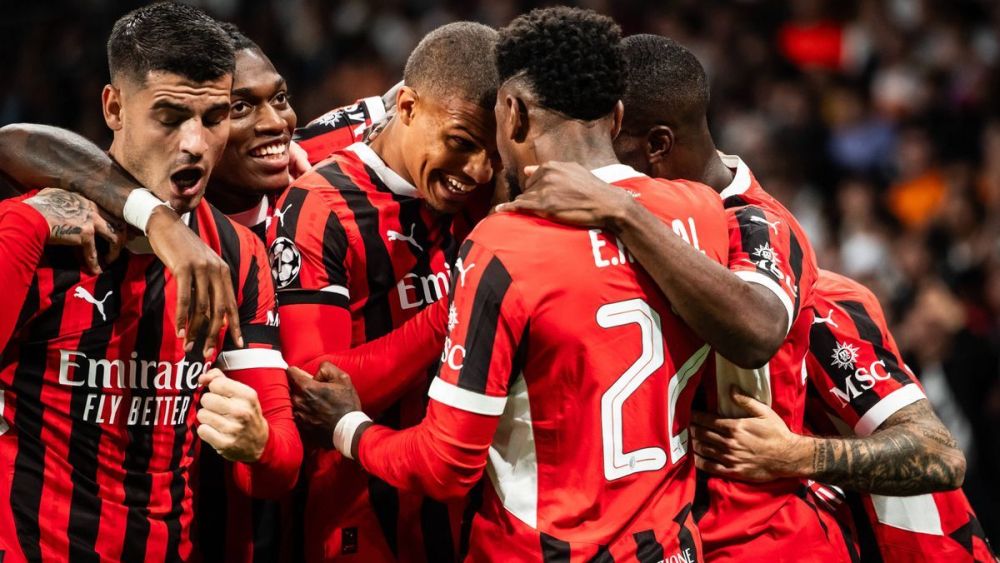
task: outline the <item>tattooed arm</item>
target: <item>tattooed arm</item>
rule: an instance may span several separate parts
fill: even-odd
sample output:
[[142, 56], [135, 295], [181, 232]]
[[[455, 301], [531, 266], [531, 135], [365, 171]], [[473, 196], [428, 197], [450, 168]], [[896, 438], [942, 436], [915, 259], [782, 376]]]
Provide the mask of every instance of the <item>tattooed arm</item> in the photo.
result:
[[48, 222], [49, 230], [48, 244], [78, 246], [82, 247], [83, 259], [89, 271], [98, 275], [101, 271], [95, 238], [99, 236], [110, 242], [110, 251], [107, 258], [108, 262], [114, 261], [125, 242], [125, 225], [119, 221], [103, 216], [94, 203], [77, 194], [51, 188], [42, 190], [32, 197], [25, 199], [24, 203], [36, 209]]
[[[0, 128], [0, 172], [27, 189], [53, 187], [80, 194], [95, 203], [113, 217], [122, 219], [125, 202], [134, 189], [143, 187], [101, 149], [80, 135], [64, 129], [36, 124], [12, 124]], [[178, 337], [185, 338], [185, 348], [189, 350], [201, 333], [213, 334], [218, 332], [227, 320], [235, 341], [242, 346], [237, 306], [227, 263], [191, 231], [172, 208], [164, 205], [155, 207], [145, 228], [153, 251], [177, 280], [178, 298], [175, 321], [179, 328]], [[213, 339], [206, 339], [206, 349]], [[92, 256], [88, 249], [84, 256]]]
[[691, 430], [697, 468], [713, 473], [750, 481], [768, 481], [780, 478], [806, 478], [867, 493], [900, 496], [921, 494], [958, 488], [964, 480], [966, 462], [954, 439], [932, 410], [925, 398], [899, 410], [883, 422], [870, 436], [851, 438], [825, 438], [797, 435], [791, 432], [777, 414], [767, 406], [749, 397], [734, 393], [733, 400], [753, 416], [742, 419], [727, 419], [696, 413]]

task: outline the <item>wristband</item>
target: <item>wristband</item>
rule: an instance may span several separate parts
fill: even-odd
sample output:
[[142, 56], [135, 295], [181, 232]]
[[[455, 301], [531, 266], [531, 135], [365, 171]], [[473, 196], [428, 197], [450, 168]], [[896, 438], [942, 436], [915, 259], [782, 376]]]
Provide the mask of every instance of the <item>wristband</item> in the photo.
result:
[[333, 433], [333, 440], [335, 448], [343, 455], [352, 460], [351, 449], [356, 431], [360, 425], [366, 422], [371, 422], [371, 418], [361, 411], [352, 411], [343, 416], [338, 422]]
[[123, 217], [126, 222], [146, 234], [146, 228], [150, 217], [154, 209], [161, 205], [168, 205], [148, 190], [143, 188], [137, 188], [130, 193], [123, 208]]

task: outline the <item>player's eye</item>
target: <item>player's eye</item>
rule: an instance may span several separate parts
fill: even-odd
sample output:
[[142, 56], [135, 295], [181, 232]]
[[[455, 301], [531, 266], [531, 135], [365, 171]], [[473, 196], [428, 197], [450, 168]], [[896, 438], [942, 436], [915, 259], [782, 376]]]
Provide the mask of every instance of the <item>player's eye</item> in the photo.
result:
[[206, 126], [215, 126], [220, 124], [224, 121], [229, 117], [229, 111], [218, 111], [211, 112], [205, 115], [203, 121]]
[[231, 105], [230, 114], [232, 118], [237, 118], [242, 117], [248, 114], [252, 110], [252, 106], [248, 103], [244, 101], [236, 101]]
[[475, 150], [476, 146], [473, 142], [466, 138], [460, 136], [454, 135], [449, 135], [449, 142], [455, 149], [463, 151], [468, 151]]
[[275, 95], [272, 99], [274, 104], [282, 106], [289, 104], [291, 96], [286, 92], [282, 91]]

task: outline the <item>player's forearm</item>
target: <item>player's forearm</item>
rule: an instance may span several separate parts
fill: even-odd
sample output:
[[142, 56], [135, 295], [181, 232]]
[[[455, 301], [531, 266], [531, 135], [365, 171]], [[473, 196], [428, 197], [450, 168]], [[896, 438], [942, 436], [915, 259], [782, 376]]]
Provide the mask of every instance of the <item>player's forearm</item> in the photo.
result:
[[350, 346], [352, 335], [351, 318], [350, 311], [345, 308], [331, 305], [311, 304], [281, 304], [283, 299], [289, 300], [295, 296], [289, 292], [279, 293], [280, 337], [284, 359], [290, 366], [318, 366], [326, 354], [347, 350]]
[[53, 187], [78, 193], [89, 199], [117, 218], [121, 218], [125, 202], [133, 189], [142, 187], [101, 149], [80, 135], [61, 128], [36, 124], [12, 124], [0, 128], [0, 170], [25, 188], [34, 189]]
[[[811, 462], [806, 473], [798, 476], [867, 493], [898, 496], [906, 496], [954, 489], [961, 486], [965, 472], [965, 458], [949, 433], [926, 405], [926, 401], [921, 401], [924, 405], [915, 404], [900, 411], [898, 421], [888, 420], [880, 430], [865, 438], [810, 438], [805, 446], [811, 453]], [[929, 412], [933, 419], [926, 417]]]
[[758, 368], [768, 361], [783, 341], [787, 324], [787, 314], [777, 297], [758, 285], [746, 282], [684, 241], [641, 205], [634, 204], [613, 222], [616, 231], [631, 253], [647, 271], [668, 298], [674, 308], [695, 332], [725, 357], [741, 368]]

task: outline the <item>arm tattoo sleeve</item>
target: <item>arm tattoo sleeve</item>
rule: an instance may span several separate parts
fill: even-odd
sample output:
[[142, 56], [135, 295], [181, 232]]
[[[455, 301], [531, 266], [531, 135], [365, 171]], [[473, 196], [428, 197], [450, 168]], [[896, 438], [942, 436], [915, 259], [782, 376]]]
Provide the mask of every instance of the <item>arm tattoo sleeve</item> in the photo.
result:
[[126, 172], [106, 153], [82, 136], [64, 129], [36, 124], [15, 124], [0, 128], [0, 172], [27, 189], [54, 187], [78, 193], [89, 199], [117, 218], [122, 218], [122, 212], [126, 199], [133, 189], [143, 187]]
[[818, 438], [815, 444], [813, 464], [814, 480], [868, 493], [899, 496], [921, 494], [957, 488], [964, 478], [965, 460], [954, 439], [933, 412], [926, 400], [921, 400], [902, 409], [886, 420], [876, 432], [866, 438]]

